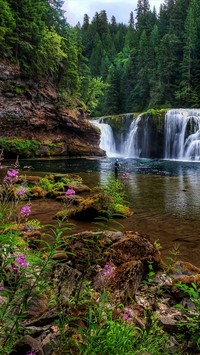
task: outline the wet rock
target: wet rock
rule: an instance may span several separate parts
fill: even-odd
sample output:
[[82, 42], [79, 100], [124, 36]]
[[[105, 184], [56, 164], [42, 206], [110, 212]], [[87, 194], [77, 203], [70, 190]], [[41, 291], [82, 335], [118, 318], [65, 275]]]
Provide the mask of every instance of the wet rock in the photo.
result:
[[35, 186], [31, 188], [28, 195], [33, 199], [41, 199], [45, 197], [46, 196], [46, 192], [40, 187], [39, 186]]
[[73, 183], [75, 184], [67, 184], [67, 187], [71, 189], [75, 190], [76, 193], [79, 194], [87, 192], [90, 192], [91, 190], [87, 185], [81, 184], [77, 184]]
[[103, 193], [99, 193], [88, 197], [88, 198], [82, 200], [81, 203], [76, 206], [72, 205], [70, 205], [66, 208], [60, 211], [56, 214], [56, 218], [62, 219], [63, 218], [69, 218], [69, 217], [80, 220], [92, 220], [97, 217], [106, 214], [106, 211], [109, 207], [109, 203], [113, 202], [112, 201], [107, 195], [106, 197]]
[[20, 175], [18, 179], [18, 181], [19, 183], [26, 182], [31, 185], [38, 185], [41, 178], [42, 177], [36, 176], [28, 176], [30, 175], [24, 176], [25, 175]]

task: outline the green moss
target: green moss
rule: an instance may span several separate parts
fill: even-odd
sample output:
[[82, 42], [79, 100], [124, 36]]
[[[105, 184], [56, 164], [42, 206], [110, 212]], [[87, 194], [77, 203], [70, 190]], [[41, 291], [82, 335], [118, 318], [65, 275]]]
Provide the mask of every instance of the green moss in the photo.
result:
[[0, 139], [0, 148], [3, 148], [6, 153], [19, 154], [28, 157], [30, 157], [36, 154], [36, 153], [40, 147], [40, 142], [35, 140], [30, 140], [14, 138], [9, 139], [1, 138]]
[[145, 119], [147, 116], [151, 120], [158, 131], [158, 132], [162, 132], [164, 130], [165, 114], [169, 109], [168, 108], [164, 108], [162, 109], [150, 109], [147, 111], [142, 113], [142, 117]]

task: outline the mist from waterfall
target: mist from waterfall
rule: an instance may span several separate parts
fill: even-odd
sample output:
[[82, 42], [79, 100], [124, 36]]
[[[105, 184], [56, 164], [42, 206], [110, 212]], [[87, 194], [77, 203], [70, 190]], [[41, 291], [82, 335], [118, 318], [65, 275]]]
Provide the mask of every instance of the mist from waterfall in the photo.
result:
[[200, 161], [200, 109], [174, 109], [166, 112], [165, 119], [165, 159], [191, 160], [196, 161]]

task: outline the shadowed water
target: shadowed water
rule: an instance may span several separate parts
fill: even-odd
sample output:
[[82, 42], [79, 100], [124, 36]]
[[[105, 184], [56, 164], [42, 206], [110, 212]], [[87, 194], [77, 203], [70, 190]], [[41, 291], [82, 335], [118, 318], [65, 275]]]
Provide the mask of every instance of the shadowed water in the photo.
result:
[[[180, 259], [187, 260], [200, 267], [200, 163], [189, 162], [143, 159], [119, 159], [120, 167], [120, 172], [119, 177], [124, 184], [130, 206], [134, 210], [134, 214], [125, 220], [120, 220], [121, 226], [116, 225], [115, 229], [136, 230], [147, 235], [154, 241], [159, 241], [163, 247], [162, 254], [165, 259], [174, 246], [179, 246]], [[57, 159], [25, 161], [20, 160], [20, 165], [31, 165], [34, 169], [27, 174], [62, 173], [76, 173], [83, 177], [84, 182], [90, 186], [100, 185], [104, 181], [106, 181], [106, 177], [114, 172], [114, 165], [115, 159], [111, 158], [91, 159], [82, 159]], [[33, 205], [34, 218], [39, 217], [46, 223], [48, 218], [52, 217], [58, 207], [57, 202], [40, 202], [40, 209], [35, 201]], [[87, 229], [88, 223], [80, 222], [76, 222], [78, 231]], [[124, 179], [122, 174], [128, 171], [128, 178]]]

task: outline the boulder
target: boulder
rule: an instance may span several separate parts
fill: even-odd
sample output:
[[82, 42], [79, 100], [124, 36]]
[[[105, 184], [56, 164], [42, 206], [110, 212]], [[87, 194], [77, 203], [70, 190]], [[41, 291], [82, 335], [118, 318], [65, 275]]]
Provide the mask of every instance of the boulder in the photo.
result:
[[109, 248], [104, 251], [104, 256], [108, 262], [110, 259], [116, 265], [121, 265], [122, 263], [132, 261], [132, 260], [153, 261], [158, 264], [160, 261], [160, 253], [158, 249], [144, 236], [137, 232], [128, 231], [130, 232], [126, 232], [126, 238], [122, 239], [115, 243]]

